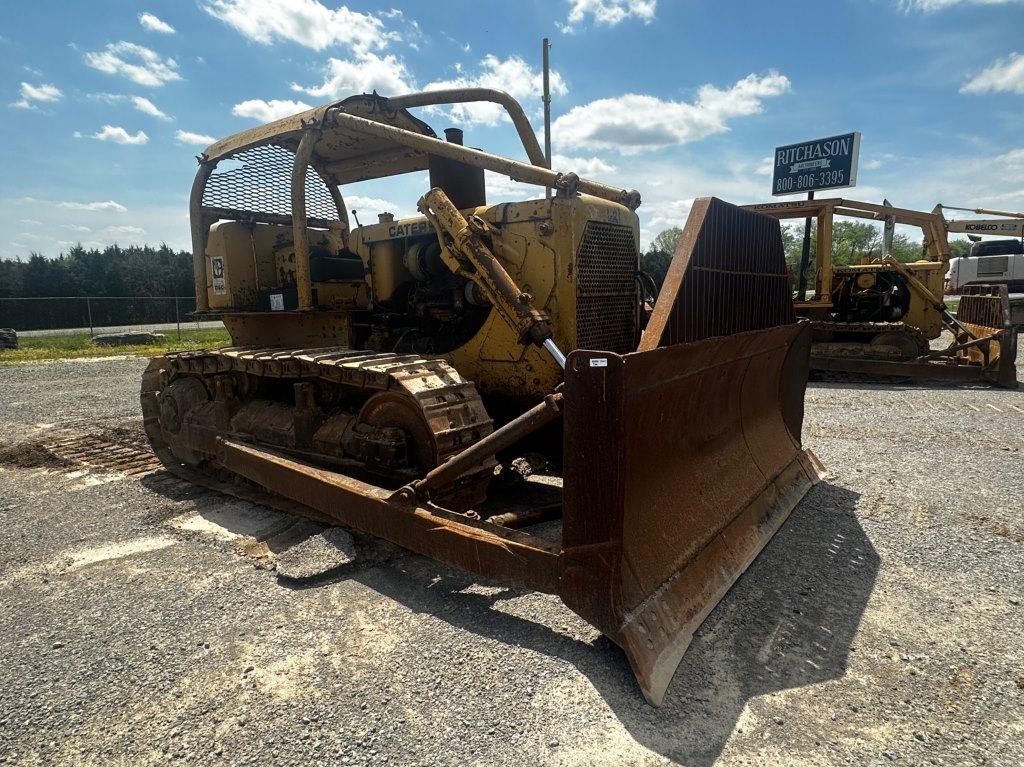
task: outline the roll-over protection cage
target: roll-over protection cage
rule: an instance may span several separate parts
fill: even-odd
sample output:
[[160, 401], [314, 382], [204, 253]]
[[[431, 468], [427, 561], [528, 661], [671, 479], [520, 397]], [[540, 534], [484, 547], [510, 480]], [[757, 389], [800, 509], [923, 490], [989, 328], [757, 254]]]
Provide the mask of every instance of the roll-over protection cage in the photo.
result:
[[[209, 312], [205, 253], [211, 225], [223, 219], [292, 226], [299, 311], [312, 309], [309, 227], [327, 230], [331, 245], [340, 249], [350, 225], [340, 185], [428, 169], [431, 154], [508, 176], [515, 181], [551, 188], [564, 197], [584, 193], [617, 202], [635, 210], [640, 204], [639, 193], [580, 178], [575, 173], [552, 171], [522, 106], [506, 92], [481, 87], [423, 92], [388, 98], [374, 93], [357, 96], [302, 112], [234, 135], [210, 145], [198, 158], [199, 166], [189, 198], [197, 312]], [[517, 130], [528, 159], [526, 163], [439, 139], [429, 125], [409, 114], [409, 108], [458, 104], [487, 101], [502, 106]], [[239, 160], [243, 166], [216, 173], [219, 162]]]

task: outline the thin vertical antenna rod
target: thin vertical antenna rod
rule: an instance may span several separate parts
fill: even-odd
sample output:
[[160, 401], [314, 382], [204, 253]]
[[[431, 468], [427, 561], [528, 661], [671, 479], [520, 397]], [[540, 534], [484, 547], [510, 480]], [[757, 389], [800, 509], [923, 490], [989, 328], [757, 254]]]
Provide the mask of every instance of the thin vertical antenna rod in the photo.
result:
[[[550, 170], [552, 161], [551, 146], [550, 106], [551, 102], [549, 79], [549, 54], [550, 44], [548, 38], [544, 38], [542, 43], [543, 51], [543, 92], [544, 128], [544, 147], [546, 166]], [[551, 188], [547, 186], [545, 194], [547, 199], [551, 197]]]

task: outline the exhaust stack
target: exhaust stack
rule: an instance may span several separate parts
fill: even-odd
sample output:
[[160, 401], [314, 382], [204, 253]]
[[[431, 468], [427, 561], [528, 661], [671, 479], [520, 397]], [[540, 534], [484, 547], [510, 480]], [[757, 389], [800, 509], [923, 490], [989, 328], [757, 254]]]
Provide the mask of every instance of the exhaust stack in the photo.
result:
[[[454, 160], [430, 154], [428, 167], [431, 188], [441, 188], [458, 209], [464, 210], [486, 205], [486, 195], [483, 169]], [[452, 127], [444, 130], [446, 140], [450, 143], [462, 146], [464, 138], [463, 129]]]

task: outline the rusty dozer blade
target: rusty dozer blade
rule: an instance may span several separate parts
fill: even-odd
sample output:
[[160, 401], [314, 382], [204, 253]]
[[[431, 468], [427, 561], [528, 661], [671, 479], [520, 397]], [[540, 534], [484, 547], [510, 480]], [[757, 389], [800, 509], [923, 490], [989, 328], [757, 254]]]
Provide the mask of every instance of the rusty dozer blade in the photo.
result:
[[564, 508], [561, 595], [571, 608], [599, 628], [624, 649], [648, 702], [659, 705], [694, 632], [823, 473], [819, 463], [799, 442], [810, 349], [809, 327], [795, 321], [778, 222], [711, 198], [696, 200], [638, 352], [621, 356], [589, 351], [573, 352], [566, 367]]

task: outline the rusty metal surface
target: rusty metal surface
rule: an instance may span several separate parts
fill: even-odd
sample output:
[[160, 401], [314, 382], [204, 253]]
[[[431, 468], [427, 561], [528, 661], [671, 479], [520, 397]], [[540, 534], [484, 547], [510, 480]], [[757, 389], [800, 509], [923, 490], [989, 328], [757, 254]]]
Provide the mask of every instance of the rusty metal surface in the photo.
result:
[[494, 465], [494, 456], [555, 419], [561, 414], [562, 394], [556, 393], [547, 397], [536, 406], [436, 466], [421, 480], [414, 481], [409, 489], [409, 497], [429, 498], [432, 490], [447, 487], [470, 471], [479, 470], [481, 466]]
[[622, 356], [575, 351], [566, 372], [565, 452], [568, 457], [564, 480], [564, 553], [563, 596], [567, 604], [614, 639], [625, 650], [647, 699], [658, 705], [693, 632], [820, 475], [812, 455], [800, 449], [798, 439], [809, 344], [805, 325], [788, 325]]
[[220, 316], [235, 346], [253, 346], [257, 345], [305, 348], [328, 347], [347, 347], [351, 345], [353, 335], [350, 313], [343, 311], [323, 311], [315, 313], [292, 311], [227, 313]]
[[712, 197], [695, 199], [649, 322], [637, 351], [794, 322], [793, 309], [779, 223], [770, 217], [742, 209]]
[[795, 322], [778, 222], [707, 197], [694, 204], [639, 351], [624, 355], [574, 351], [566, 368], [565, 455], [564, 497], [562, 597], [571, 608], [599, 627], [625, 650], [647, 700], [658, 705], [696, 629], [823, 472], [811, 453], [800, 448], [800, 436], [810, 348], [810, 325]]
[[[393, 109], [382, 96], [362, 94], [317, 107], [233, 134], [210, 145], [203, 153], [204, 160], [218, 161], [249, 148], [272, 143], [294, 151], [307, 126], [321, 124], [330, 109], [339, 109], [424, 135], [436, 135], [429, 125], [414, 117], [405, 108]], [[411, 153], [390, 143], [367, 141], [362, 137], [338, 132], [323, 138], [316, 148], [316, 154], [328, 162], [360, 160], [374, 158], [378, 167], [392, 171], [396, 167], [401, 167], [403, 172], [426, 169], [427, 157], [417, 152]], [[339, 179], [340, 183], [357, 179]]]
[[447, 514], [442, 510], [392, 501], [390, 492], [338, 473], [315, 468], [269, 451], [229, 440], [221, 440], [220, 463], [229, 470], [270, 489], [285, 489], [287, 497], [318, 512], [335, 524], [346, 525], [471, 572], [508, 581], [533, 589], [550, 593], [558, 593], [557, 549], [536, 538], [517, 531]]

